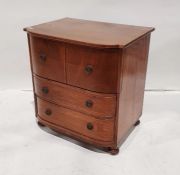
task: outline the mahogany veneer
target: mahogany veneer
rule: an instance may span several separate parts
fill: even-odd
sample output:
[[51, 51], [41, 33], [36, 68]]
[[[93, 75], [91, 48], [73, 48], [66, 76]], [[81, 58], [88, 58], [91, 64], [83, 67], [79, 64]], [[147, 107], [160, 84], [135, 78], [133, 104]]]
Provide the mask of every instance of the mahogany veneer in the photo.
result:
[[24, 29], [28, 34], [28, 39], [32, 74], [36, 114], [37, 119], [39, 124], [48, 126], [54, 130], [79, 140], [93, 145], [100, 148], [106, 148], [111, 154], [115, 154], [119, 151], [118, 147], [134, 126], [139, 125], [139, 119], [142, 113], [143, 101], [150, 37], [150, 35], [154, 28], [107, 23], [67, 18], [30, 27]]

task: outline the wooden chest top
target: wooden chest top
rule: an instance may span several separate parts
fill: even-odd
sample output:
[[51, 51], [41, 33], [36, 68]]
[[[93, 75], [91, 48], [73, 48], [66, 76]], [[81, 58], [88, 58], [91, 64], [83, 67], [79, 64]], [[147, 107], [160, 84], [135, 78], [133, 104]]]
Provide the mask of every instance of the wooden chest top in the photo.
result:
[[63, 18], [63, 19], [41, 24], [26, 28], [23, 30], [27, 31], [32, 34], [37, 35], [44, 36], [49, 38], [58, 40], [71, 43], [85, 45], [94, 47], [109, 48], [122, 48], [126, 46], [137, 39], [153, 31], [155, 29], [151, 27], [144, 27], [128, 25], [108, 23], [102, 22], [91, 21], [78, 19], [68, 18]]

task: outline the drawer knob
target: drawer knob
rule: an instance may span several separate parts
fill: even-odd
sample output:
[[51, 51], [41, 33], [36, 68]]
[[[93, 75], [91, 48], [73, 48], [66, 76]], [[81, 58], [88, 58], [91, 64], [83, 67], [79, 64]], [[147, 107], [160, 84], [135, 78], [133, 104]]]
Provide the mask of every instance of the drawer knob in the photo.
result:
[[87, 123], [87, 128], [88, 130], [92, 130], [93, 128], [93, 124], [91, 123]]
[[91, 108], [93, 105], [93, 101], [89, 100], [88, 100], [85, 102], [85, 106], [89, 108]]
[[93, 72], [93, 67], [91, 65], [87, 65], [85, 68], [85, 73], [89, 75], [90, 74]]
[[42, 91], [44, 94], [48, 94], [49, 90], [47, 87], [43, 87], [42, 90]]
[[50, 109], [46, 109], [45, 114], [49, 116], [53, 113], [52, 112]]
[[46, 60], [46, 54], [42, 53], [41, 52], [40, 56], [39, 56], [41, 61], [45, 62]]

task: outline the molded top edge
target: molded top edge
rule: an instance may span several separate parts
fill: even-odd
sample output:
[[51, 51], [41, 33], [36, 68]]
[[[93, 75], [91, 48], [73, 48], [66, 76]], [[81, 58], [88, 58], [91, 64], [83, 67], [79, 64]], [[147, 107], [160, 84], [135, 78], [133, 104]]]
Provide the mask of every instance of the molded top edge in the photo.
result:
[[24, 28], [24, 31], [27, 31], [28, 33], [53, 39], [65, 42], [90, 46], [104, 48], [122, 48], [126, 46], [141, 37], [153, 31], [155, 29], [152, 27], [145, 27], [128, 25], [122, 24], [118, 24], [103, 22], [92, 21], [79, 19], [68, 18], [65, 18], [58, 20], [37, 25], [30, 27]]

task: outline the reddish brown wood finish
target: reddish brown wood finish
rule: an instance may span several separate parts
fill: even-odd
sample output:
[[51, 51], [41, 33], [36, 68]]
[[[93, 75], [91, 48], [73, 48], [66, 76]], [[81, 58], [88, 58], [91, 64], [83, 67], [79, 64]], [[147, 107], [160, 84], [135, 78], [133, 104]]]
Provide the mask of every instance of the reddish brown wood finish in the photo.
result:
[[103, 141], [94, 139], [90, 137], [88, 137], [84, 135], [82, 134], [84, 133], [78, 133], [68, 129], [62, 127], [56, 124], [54, 124], [45, 120], [44, 120], [37, 115], [37, 121], [41, 126], [41, 124], [48, 127], [57, 132], [64, 135], [85, 143], [89, 145], [89, 144], [95, 147], [100, 148], [114, 148], [115, 142], [114, 144], [114, 140], [109, 142], [110, 141]]
[[120, 87], [121, 91], [118, 95], [117, 116], [117, 143], [120, 143], [122, 138], [135, 123], [138, 120], [142, 113], [143, 102], [144, 92], [147, 64], [150, 36], [151, 35], [146, 35], [146, 36], [139, 40], [138, 40], [126, 48], [123, 49], [122, 60], [121, 74], [120, 83]]
[[[83, 47], [73, 45], [69, 45], [67, 46], [66, 57], [67, 79], [67, 83], [71, 85], [72, 85], [93, 91], [107, 93], [116, 93], [117, 89], [117, 77], [118, 67], [118, 50], [116, 49], [97, 49], [93, 48]], [[92, 69], [90, 73], [85, 72], [87, 67], [88, 69], [88, 66]]]
[[[101, 94], [92, 92], [74, 87], [48, 80], [36, 76], [34, 77], [35, 87], [35, 93], [40, 97], [51, 102], [53, 102], [62, 106], [90, 115], [94, 116], [98, 118], [111, 118], [115, 116], [116, 104], [116, 95], [106, 94]], [[44, 87], [48, 88], [48, 93], [43, 93], [42, 88]], [[92, 102], [92, 106], [87, 106], [88, 101]]]
[[61, 82], [66, 82], [65, 67], [65, 48], [64, 44], [58, 42], [31, 36], [30, 35], [31, 54], [33, 70], [37, 75]]
[[[38, 116], [43, 119], [49, 122], [59, 126], [70, 130], [83, 135], [91, 138], [97, 140], [108, 142], [112, 142], [113, 140], [113, 128], [114, 123], [112, 119], [108, 119], [104, 120], [98, 119], [95, 118], [66, 108], [59, 106], [53, 104], [37, 98], [38, 112]], [[91, 124], [93, 128], [92, 129], [88, 129], [86, 125]], [[47, 115], [46, 112], [48, 110], [52, 111], [50, 115]]]
[[[128, 135], [139, 122], [138, 120], [142, 113], [143, 101], [150, 37], [150, 33], [155, 28], [137, 27], [117, 24], [101, 23], [89, 21], [70, 19], [69, 18], [24, 29], [28, 32], [28, 37], [31, 62], [31, 67], [33, 79], [34, 93], [36, 111], [36, 115], [39, 122], [59, 132], [81, 141], [91, 144], [98, 147], [106, 147], [111, 154], [117, 154], [119, 145], [123, 142]], [[94, 104], [88, 102], [89, 108], [85, 105], [88, 100]], [[46, 55], [44, 60], [44, 56], [39, 57], [42, 53]]]
[[79, 19], [68, 18], [64, 18], [56, 21], [49, 22], [34, 26], [26, 28], [24, 30], [34, 35], [42, 36], [51, 39], [57, 40], [69, 43], [85, 45], [93, 47], [108, 48], [123, 48], [137, 39], [153, 31], [155, 29], [151, 27], [133, 26], [129, 25], [117, 24], [103, 22], [91, 21]]

